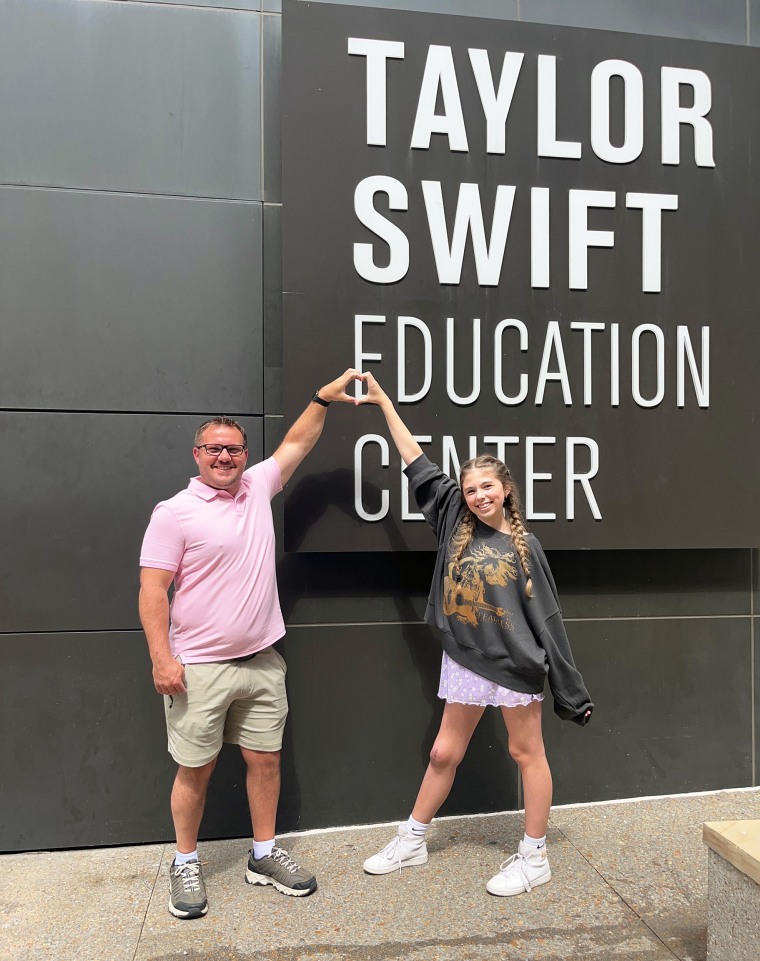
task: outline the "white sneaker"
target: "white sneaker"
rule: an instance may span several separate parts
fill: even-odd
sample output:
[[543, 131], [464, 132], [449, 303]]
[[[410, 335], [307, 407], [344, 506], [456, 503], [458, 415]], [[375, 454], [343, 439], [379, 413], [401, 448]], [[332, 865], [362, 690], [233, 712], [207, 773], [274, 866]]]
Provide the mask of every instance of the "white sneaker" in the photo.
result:
[[388, 845], [377, 854], [367, 859], [363, 866], [365, 872], [375, 875], [387, 874], [401, 868], [428, 863], [428, 854], [424, 837], [419, 837], [407, 832], [406, 824], [400, 824], [398, 830], [398, 834]]
[[487, 892], [497, 896], [511, 896], [529, 892], [532, 888], [546, 883], [551, 880], [551, 874], [546, 847], [536, 850], [527, 846], [521, 841], [518, 848], [518, 853], [512, 856], [501, 864], [499, 872], [487, 883]]

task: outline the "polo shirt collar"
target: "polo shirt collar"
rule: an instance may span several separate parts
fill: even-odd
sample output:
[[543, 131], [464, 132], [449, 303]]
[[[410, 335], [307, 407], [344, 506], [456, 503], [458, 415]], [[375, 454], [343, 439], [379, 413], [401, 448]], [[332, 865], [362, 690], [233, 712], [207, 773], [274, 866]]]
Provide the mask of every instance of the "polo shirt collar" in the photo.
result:
[[[188, 490], [206, 501], [211, 501], [219, 495], [227, 492], [212, 487], [202, 482], [201, 478], [197, 476], [190, 479], [188, 486]], [[243, 491], [243, 484], [241, 486], [235, 495], [229, 495], [231, 500], [236, 500]]]

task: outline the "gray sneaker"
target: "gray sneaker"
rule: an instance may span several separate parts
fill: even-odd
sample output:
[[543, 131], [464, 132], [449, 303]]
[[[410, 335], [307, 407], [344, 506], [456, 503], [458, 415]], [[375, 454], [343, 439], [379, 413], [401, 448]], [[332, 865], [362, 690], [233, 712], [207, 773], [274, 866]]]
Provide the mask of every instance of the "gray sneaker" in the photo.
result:
[[199, 860], [194, 860], [178, 865], [173, 861], [170, 867], [170, 889], [169, 910], [172, 915], [181, 919], [196, 919], [206, 914], [208, 910], [208, 902]]
[[265, 885], [270, 884], [283, 894], [300, 897], [311, 894], [317, 887], [316, 878], [293, 861], [285, 850], [275, 845], [271, 854], [258, 860], [254, 859], [252, 851], [250, 851], [245, 878], [248, 883]]

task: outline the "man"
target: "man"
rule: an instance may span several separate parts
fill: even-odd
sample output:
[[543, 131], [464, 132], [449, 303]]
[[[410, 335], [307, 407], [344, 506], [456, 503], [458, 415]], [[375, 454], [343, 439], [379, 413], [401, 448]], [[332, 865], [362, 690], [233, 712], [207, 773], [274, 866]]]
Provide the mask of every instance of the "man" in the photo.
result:
[[[247, 767], [246, 781], [254, 839], [245, 876], [250, 884], [271, 884], [284, 895], [305, 896], [316, 890], [316, 879], [275, 844], [275, 822], [280, 786], [280, 752], [286, 715], [285, 661], [272, 646], [285, 632], [276, 586], [274, 530], [270, 503], [315, 444], [322, 431], [330, 401], [357, 402], [346, 391], [351, 382], [363, 377], [351, 369], [318, 391], [272, 456], [246, 471], [247, 441], [244, 429], [229, 417], [216, 417], [198, 428], [192, 453], [200, 471], [187, 488], [155, 508], [142, 545], [139, 609], [151, 656], [155, 689], [164, 696], [169, 750], [178, 766], [170, 800], [176, 836], [176, 853], [170, 869], [170, 911], [176, 918], [189, 919], [204, 916], [209, 908], [196, 844], [208, 786], [223, 741], [239, 745]], [[175, 591], [170, 607], [168, 593], [173, 582]]]

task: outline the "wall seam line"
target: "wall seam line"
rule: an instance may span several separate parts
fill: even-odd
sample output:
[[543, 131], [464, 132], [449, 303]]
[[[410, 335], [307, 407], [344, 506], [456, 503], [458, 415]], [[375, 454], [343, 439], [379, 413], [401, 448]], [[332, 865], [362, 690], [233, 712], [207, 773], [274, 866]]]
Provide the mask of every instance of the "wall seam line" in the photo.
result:
[[203, 195], [130, 190], [125, 190], [88, 187], [77, 187], [65, 185], [48, 185], [29, 183], [12, 183], [0, 182], [0, 189], [44, 191], [102, 196], [139, 197], [146, 198], [187, 200], [233, 204], [238, 205], [252, 205], [263, 206], [263, 200], [259, 198], [219, 197]]

